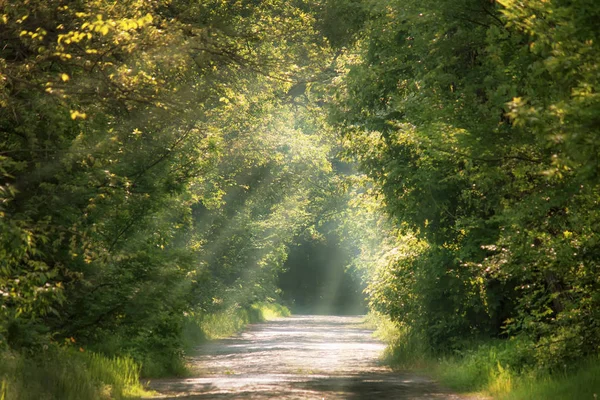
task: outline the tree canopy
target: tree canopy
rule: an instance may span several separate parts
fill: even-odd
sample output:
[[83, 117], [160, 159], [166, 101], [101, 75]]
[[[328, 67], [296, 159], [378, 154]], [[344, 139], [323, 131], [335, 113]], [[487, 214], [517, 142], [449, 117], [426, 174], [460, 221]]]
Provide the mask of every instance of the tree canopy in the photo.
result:
[[600, 345], [600, 284], [598, 280], [600, 172], [599, 29], [600, 6], [593, 1], [431, 0], [198, 1], [188, 0], [123, 1], [29, 0], [14, 4], [0, 2], [0, 346], [26, 352], [72, 339], [103, 354], [129, 354], [140, 361], [166, 364], [182, 356], [182, 327], [187, 315], [249, 306], [252, 302], [285, 300], [303, 285], [288, 274], [315, 275], [306, 257], [335, 246], [339, 267], [364, 283], [370, 308], [387, 315], [422, 339], [434, 353], [460, 348], [466, 338], [522, 338], [533, 362], [551, 368], [597, 353]]
[[333, 121], [340, 127], [347, 148], [378, 186], [387, 211], [403, 232], [421, 243], [382, 269], [386, 281], [376, 280], [371, 284], [374, 307], [422, 333], [436, 350], [458, 345], [462, 337], [524, 335], [532, 340], [535, 356], [541, 364], [554, 365], [598, 351], [597, 243], [598, 161], [598, 31], [592, 22], [600, 8], [589, 2], [504, 1], [492, 2], [471, 0], [426, 2], [394, 1], [372, 4], [370, 18], [358, 43], [339, 64], [346, 73], [335, 85], [335, 100], [332, 110]]

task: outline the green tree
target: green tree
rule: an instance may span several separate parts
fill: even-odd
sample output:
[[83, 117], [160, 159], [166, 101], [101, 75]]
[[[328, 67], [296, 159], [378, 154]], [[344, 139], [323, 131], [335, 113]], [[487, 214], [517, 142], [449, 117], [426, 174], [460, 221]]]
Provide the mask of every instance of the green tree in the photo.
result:
[[375, 286], [373, 302], [397, 320], [411, 324], [439, 350], [455, 344], [466, 335], [526, 334], [534, 343], [541, 364], [554, 364], [597, 351], [596, 331], [594, 307], [598, 286], [586, 278], [595, 275], [596, 263], [590, 253], [597, 243], [592, 233], [597, 219], [594, 203], [598, 191], [595, 111], [599, 107], [592, 88], [597, 87], [597, 33], [590, 21], [600, 10], [590, 3], [506, 2], [493, 3], [468, 0], [459, 2], [380, 2], [372, 5], [370, 18], [355, 49], [340, 57], [337, 68], [348, 73], [334, 84], [334, 101], [330, 116], [343, 130], [347, 147], [370, 177], [381, 187], [387, 211], [397, 222], [428, 244], [426, 248], [387, 266], [391, 280]]
[[[307, 191], [294, 185], [305, 163], [326, 171], [328, 162], [317, 148], [303, 145], [281, 120], [292, 114], [274, 115], [273, 110], [290, 87], [321, 70], [330, 53], [313, 28], [314, 18], [299, 9], [276, 2], [246, 3], [168, 1], [151, 3], [132, 0], [110, 5], [101, 1], [82, 2], [36, 1], [1, 7], [1, 34], [6, 43], [0, 53], [0, 113], [1, 263], [0, 288], [2, 297], [0, 339], [13, 347], [29, 348], [69, 336], [108, 353], [128, 352], [143, 360], [152, 352], [162, 354], [165, 367], [180, 351], [179, 335], [184, 312], [223, 296], [245, 278], [245, 270], [255, 273], [240, 301], [250, 301], [276, 290], [261, 281], [273, 278], [277, 264], [285, 255], [285, 239], [306, 216]], [[229, 222], [240, 222], [239, 232], [226, 237], [209, 231]], [[196, 214], [203, 207], [209, 208], [218, 221], [206, 228]], [[262, 173], [270, 183], [249, 182]], [[234, 269], [232, 277], [225, 278], [227, 268]], [[243, 194], [250, 189], [259, 196]]]

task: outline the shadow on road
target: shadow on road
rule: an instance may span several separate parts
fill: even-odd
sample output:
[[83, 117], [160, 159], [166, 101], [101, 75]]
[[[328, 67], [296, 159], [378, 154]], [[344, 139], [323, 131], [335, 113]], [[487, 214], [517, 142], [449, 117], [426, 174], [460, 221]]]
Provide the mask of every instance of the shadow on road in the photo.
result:
[[187, 393], [185, 390], [172, 397], [162, 397], [167, 400], [234, 399], [344, 399], [352, 400], [375, 399], [408, 399], [417, 400], [450, 399], [459, 399], [458, 397], [447, 392], [440, 390], [432, 381], [408, 375], [383, 373], [379, 374], [364, 374], [349, 376], [321, 376], [313, 378], [302, 377], [301, 380], [294, 381], [284, 380], [278, 383], [264, 384], [259, 383], [249, 384], [238, 390], [233, 389], [223, 390], [211, 385], [189, 385]]
[[431, 380], [415, 374], [394, 372], [378, 363], [378, 358], [385, 345], [372, 337], [372, 332], [361, 325], [362, 317], [316, 316], [295, 316], [254, 326], [239, 336], [209, 343], [198, 348], [197, 354], [190, 359], [194, 367], [201, 372], [197, 378], [157, 380], [149, 384], [149, 388], [163, 394], [159, 398], [170, 400], [229, 399], [351, 399], [411, 399], [416, 400], [459, 399], [459, 397], [443, 391]]

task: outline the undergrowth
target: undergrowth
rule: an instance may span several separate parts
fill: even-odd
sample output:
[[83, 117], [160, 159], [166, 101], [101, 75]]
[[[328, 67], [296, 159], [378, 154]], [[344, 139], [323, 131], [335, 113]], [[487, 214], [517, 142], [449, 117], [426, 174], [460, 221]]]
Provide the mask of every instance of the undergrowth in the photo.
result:
[[[146, 377], [164, 375], [163, 370], [174, 371], [174, 366], [166, 367], [154, 359], [142, 369], [142, 365], [129, 356], [117, 357], [108, 357], [98, 353], [73, 347], [50, 346], [39, 354], [26, 355], [7, 350], [0, 351], [0, 400], [107, 400], [111, 399], [122, 400], [139, 398], [151, 394], [143, 389], [140, 380], [140, 374]], [[290, 311], [285, 307], [271, 303], [257, 303], [247, 308], [233, 308], [216, 314], [188, 315], [182, 334], [184, 343], [190, 348], [204, 341], [229, 336], [242, 330], [247, 324], [263, 321], [282, 316], [290, 316]], [[182, 368], [176, 368], [178, 376], [188, 373], [182, 359], [178, 359]], [[174, 361], [165, 359], [169, 363]]]
[[128, 399], [137, 398], [147, 394], [139, 382], [140, 366], [128, 357], [118, 357], [110, 358], [94, 353], [56, 347], [47, 349], [41, 354], [26, 356], [9, 351], [1, 352], [0, 373], [0, 400], [73, 400]]
[[546, 369], [533, 363], [530, 343], [522, 339], [502, 340], [487, 340], [474, 343], [462, 349], [442, 354], [434, 354], [423, 339], [406, 327], [400, 327], [381, 315], [371, 314], [367, 318], [367, 323], [376, 330], [375, 335], [388, 344], [383, 357], [385, 362], [394, 369], [413, 370], [431, 374], [444, 385], [458, 392], [478, 392], [499, 400], [596, 400], [600, 394], [600, 357], [592, 357], [576, 365], [566, 366], [560, 371]]
[[260, 322], [283, 316], [288, 316], [291, 314], [289, 308], [273, 303], [262, 302], [254, 304], [247, 308], [239, 307], [233, 307], [221, 312], [212, 314], [191, 314], [187, 316], [184, 328], [184, 341], [188, 349], [204, 341], [217, 339], [227, 337], [239, 332], [245, 328], [248, 324], [253, 323]]

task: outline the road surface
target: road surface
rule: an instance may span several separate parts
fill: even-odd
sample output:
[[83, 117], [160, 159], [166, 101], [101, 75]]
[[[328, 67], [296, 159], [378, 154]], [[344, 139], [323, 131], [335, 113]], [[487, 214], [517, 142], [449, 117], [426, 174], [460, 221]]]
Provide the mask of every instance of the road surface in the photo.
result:
[[359, 316], [293, 316], [251, 326], [246, 331], [238, 336], [205, 344], [198, 348], [196, 355], [190, 359], [198, 377], [193, 378], [156, 380], [150, 383], [150, 388], [161, 394], [157, 398], [183, 400], [220, 399], [224, 400], [237, 399], [263, 400], [268, 399], [300, 400], [311, 399], [366, 399], [459, 400], [463, 398], [443, 390], [429, 378], [410, 373], [399, 373], [379, 364], [378, 359], [385, 345], [372, 336], [372, 331], [364, 328], [361, 324], [363, 318]]

